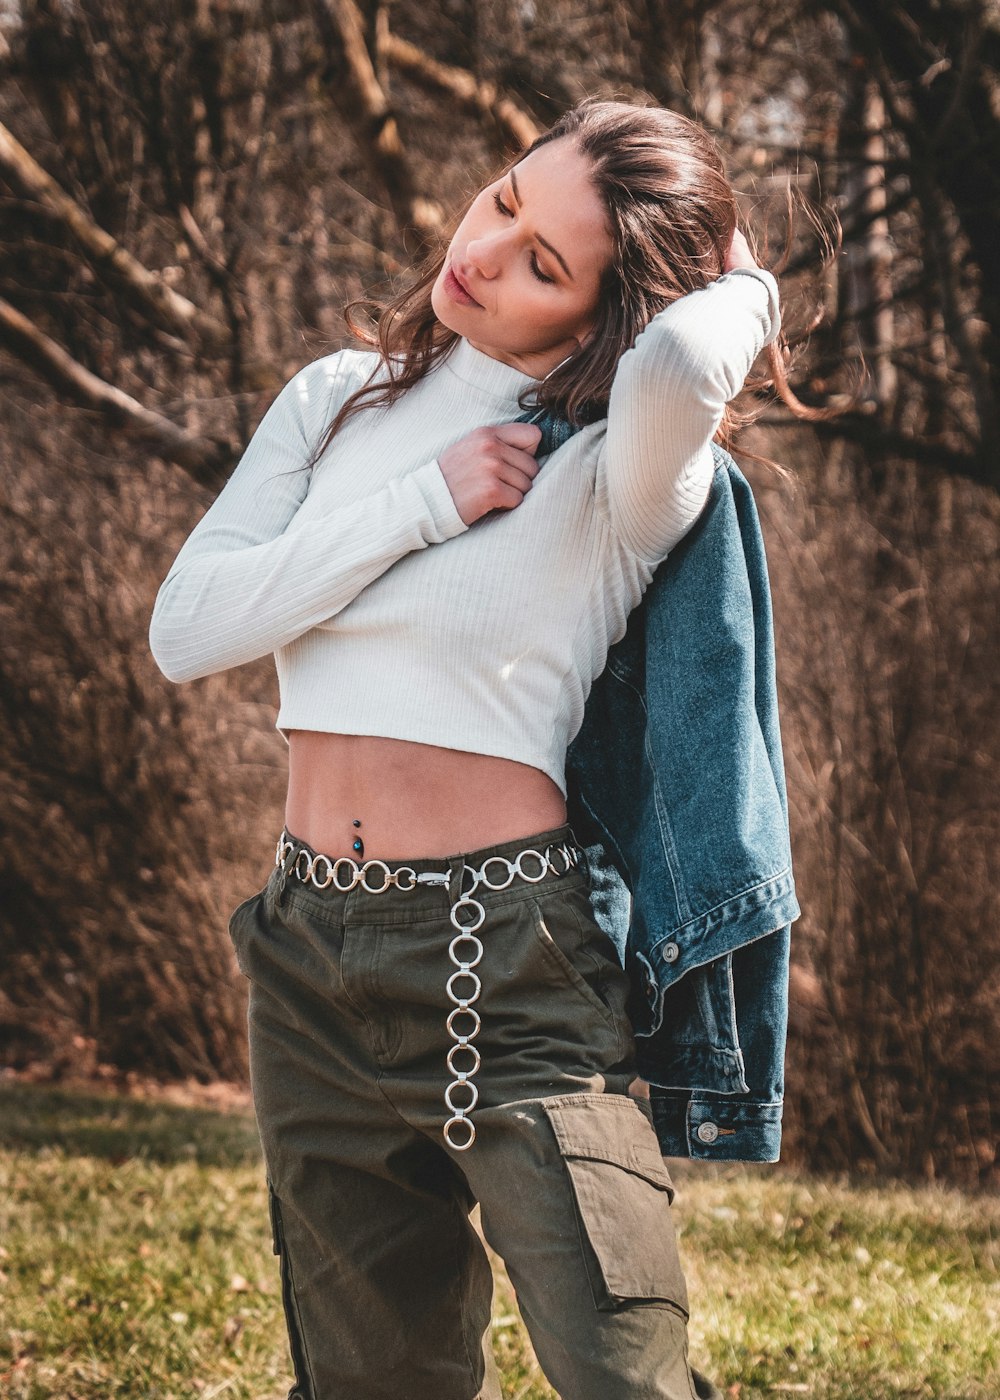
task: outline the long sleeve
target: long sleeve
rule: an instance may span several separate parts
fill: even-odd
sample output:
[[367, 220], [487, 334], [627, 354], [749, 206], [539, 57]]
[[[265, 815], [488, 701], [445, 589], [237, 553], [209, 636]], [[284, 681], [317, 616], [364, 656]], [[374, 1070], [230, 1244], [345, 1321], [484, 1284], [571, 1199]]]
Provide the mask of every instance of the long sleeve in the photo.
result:
[[317, 437], [345, 399], [362, 381], [355, 372], [358, 352], [340, 352], [306, 367], [285, 386], [266, 413], [229, 481], [182, 547], [158, 593], [150, 625], [150, 648], [160, 669], [172, 682], [191, 680], [265, 656], [344, 608], [368, 585], [404, 555], [467, 530], [436, 460], [430, 461], [369, 495], [292, 530], [288, 529], [309, 490], [311, 472], [305, 466]]
[[781, 326], [777, 284], [771, 273], [759, 269], [734, 269], [706, 287], [683, 296], [652, 319], [621, 358], [610, 395], [607, 432], [597, 467], [596, 505], [625, 546], [648, 563], [660, 562], [694, 523], [706, 501], [714, 469], [710, 443], [719, 426], [727, 402], [737, 395], [758, 353], [775, 339]]

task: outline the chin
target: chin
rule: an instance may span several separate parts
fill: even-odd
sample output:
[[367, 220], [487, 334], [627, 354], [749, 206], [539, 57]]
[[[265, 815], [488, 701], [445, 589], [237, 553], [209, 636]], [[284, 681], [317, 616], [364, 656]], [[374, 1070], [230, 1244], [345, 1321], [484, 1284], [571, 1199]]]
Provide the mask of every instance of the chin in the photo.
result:
[[462, 333], [461, 326], [454, 325], [454, 305], [441, 288], [440, 289], [440, 278], [433, 286], [430, 299], [431, 307], [440, 323], [448, 329], [460, 334]]

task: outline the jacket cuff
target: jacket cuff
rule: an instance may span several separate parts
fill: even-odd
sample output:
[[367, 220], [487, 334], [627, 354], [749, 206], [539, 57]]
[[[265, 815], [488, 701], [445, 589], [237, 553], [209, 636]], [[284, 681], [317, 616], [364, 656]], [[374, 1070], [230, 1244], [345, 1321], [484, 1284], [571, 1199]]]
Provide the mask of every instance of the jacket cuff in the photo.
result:
[[720, 1161], [777, 1162], [780, 1158], [783, 1101], [763, 1102], [734, 1101], [721, 1097], [689, 1097], [661, 1090], [654, 1085], [650, 1091], [650, 1103], [661, 1154], [665, 1156]]

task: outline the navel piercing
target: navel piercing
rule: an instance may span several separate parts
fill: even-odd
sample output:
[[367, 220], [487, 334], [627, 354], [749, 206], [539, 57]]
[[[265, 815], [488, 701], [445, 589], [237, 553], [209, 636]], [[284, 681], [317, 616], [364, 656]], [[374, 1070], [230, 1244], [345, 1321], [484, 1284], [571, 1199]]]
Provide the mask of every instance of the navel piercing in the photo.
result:
[[[353, 849], [362, 857], [364, 853], [364, 844], [362, 839], [358, 836], [353, 843]], [[358, 819], [354, 819], [353, 824], [355, 828], [360, 827], [362, 822]]]

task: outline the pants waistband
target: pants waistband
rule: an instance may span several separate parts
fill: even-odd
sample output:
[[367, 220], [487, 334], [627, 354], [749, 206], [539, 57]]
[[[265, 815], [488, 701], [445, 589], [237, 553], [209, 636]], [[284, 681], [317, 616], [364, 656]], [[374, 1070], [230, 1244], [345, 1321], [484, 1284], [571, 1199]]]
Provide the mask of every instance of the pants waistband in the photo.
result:
[[276, 846], [275, 867], [283, 886], [290, 882], [330, 899], [353, 893], [352, 904], [356, 907], [359, 900], [377, 902], [380, 896], [410, 893], [437, 886], [444, 888], [452, 902], [471, 892], [488, 897], [517, 883], [529, 886], [573, 873], [588, 881], [586, 855], [568, 823], [558, 827], [448, 856], [385, 860], [327, 856], [284, 828]]
[[441, 1127], [446, 1144], [456, 1152], [468, 1151], [476, 1139], [476, 1127], [471, 1116], [480, 1096], [475, 1079], [482, 1061], [475, 1040], [482, 1023], [477, 1004], [483, 988], [478, 968], [486, 950], [478, 934], [487, 921], [492, 899], [503, 898], [501, 892], [519, 883], [529, 895], [531, 887], [549, 879], [583, 882], [587, 854], [576, 841], [568, 823], [548, 831], [445, 858], [420, 858], [411, 862], [329, 857], [284, 831], [276, 846], [275, 863], [280, 895], [295, 880], [307, 898], [326, 895], [378, 905], [417, 899], [424, 888], [446, 892], [450, 930], [447, 956], [455, 969], [446, 977], [445, 1002], [450, 1005], [444, 1028], [449, 1046], [444, 1064], [450, 1078], [442, 1097], [449, 1115]]

